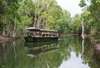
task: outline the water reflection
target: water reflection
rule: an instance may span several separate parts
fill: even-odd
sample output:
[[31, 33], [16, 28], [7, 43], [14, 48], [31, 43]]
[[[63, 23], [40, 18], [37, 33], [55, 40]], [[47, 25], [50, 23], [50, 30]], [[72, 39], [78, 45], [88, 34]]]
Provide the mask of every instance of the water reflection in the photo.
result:
[[25, 40], [20, 39], [13, 42], [4, 43], [0, 43], [0, 68], [99, 68], [100, 66], [100, 62], [96, 60], [95, 61], [94, 52], [93, 45], [92, 45], [90, 40], [88, 39], [82, 40], [78, 37], [68, 36], [59, 41], [47, 42], [38, 42], [30, 43], [22, 42]]
[[84, 48], [85, 44], [84, 43], [84, 39], [82, 39], [82, 53], [80, 54], [84, 55]]
[[38, 55], [43, 54], [47, 52], [59, 49], [59, 46], [57, 46], [57, 41], [54, 41], [50, 42], [45, 42], [37, 43], [39, 42], [29, 43], [25, 43], [25, 46], [28, 52], [27, 56], [33, 57], [37, 57]]
[[71, 54], [70, 58], [67, 60], [63, 60], [63, 61], [59, 68], [89, 68], [88, 64], [83, 64], [83, 58], [82, 60], [81, 55], [77, 56], [76, 57], [76, 53], [72, 51]]

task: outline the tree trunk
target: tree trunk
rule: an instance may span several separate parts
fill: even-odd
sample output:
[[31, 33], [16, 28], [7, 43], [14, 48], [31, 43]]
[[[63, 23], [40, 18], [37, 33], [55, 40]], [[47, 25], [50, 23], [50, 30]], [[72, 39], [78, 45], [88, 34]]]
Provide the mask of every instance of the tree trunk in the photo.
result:
[[82, 33], [81, 34], [83, 40], [85, 38], [84, 33], [84, 24], [82, 20], [81, 24], [82, 28]]

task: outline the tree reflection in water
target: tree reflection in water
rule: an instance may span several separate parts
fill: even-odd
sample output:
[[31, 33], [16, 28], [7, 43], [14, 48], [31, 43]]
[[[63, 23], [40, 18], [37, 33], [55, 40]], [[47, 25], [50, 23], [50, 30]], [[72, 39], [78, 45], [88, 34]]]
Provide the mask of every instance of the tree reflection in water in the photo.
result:
[[23, 40], [17, 40], [13, 42], [3, 43], [0, 44], [0, 68], [69, 68], [67, 67], [74, 68], [99, 68], [100, 66], [99, 62], [96, 61], [98, 60], [95, 60], [93, 52], [94, 52], [93, 47], [93, 46], [89, 40], [87, 39], [80, 41], [82, 40], [78, 37], [69, 36], [65, 37], [61, 40], [60, 41], [46, 42], [38, 42], [28, 43], [24, 43]]

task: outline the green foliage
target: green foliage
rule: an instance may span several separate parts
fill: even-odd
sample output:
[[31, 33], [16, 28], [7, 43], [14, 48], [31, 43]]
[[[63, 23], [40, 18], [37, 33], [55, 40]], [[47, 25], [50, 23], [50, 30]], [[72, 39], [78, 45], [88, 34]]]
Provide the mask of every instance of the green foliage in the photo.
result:
[[69, 26], [71, 22], [71, 20], [70, 13], [64, 10], [63, 10], [61, 15], [60, 15], [58, 20], [56, 21], [58, 22], [56, 28], [57, 29], [62, 32], [65, 32], [63, 31], [68, 32], [69, 32], [70, 28], [70, 26]]
[[71, 25], [71, 27], [72, 31], [70, 32], [75, 33], [81, 33], [80, 29], [81, 31], [81, 16], [77, 15], [76, 16], [72, 18]]
[[83, 7], [86, 6], [85, 0], [81, 0], [79, 5], [81, 6], [79, 7]]
[[35, 1], [31, 0], [2, 0], [4, 1], [0, 1], [0, 11], [1, 9], [0, 14], [0, 31], [6, 35], [10, 36], [15, 33], [17, 33], [29, 26], [31, 25], [32, 26], [36, 26], [36, 27], [38, 26], [33, 24], [38, 24], [38, 23], [42, 25], [41, 27], [43, 28], [50, 29], [55, 29], [60, 31], [64, 31], [68, 26], [69, 29], [68, 22], [70, 22], [70, 14], [66, 11], [62, 9], [61, 8], [57, 3], [55, 0], [33, 0]]
[[[99, 5], [100, 7], [100, 1], [98, 0], [88, 0], [92, 3], [87, 7], [87, 11], [86, 9], [85, 12], [81, 15], [84, 20], [85, 27], [86, 31], [90, 33], [90, 34], [94, 34], [99, 33], [100, 27], [99, 28], [100, 24], [99, 21], [100, 23], [100, 10]], [[80, 5], [82, 1], [86, 2], [84, 1], [86, 0], [81, 0]], [[82, 7], [82, 6], [81, 5], [81, 7]]]

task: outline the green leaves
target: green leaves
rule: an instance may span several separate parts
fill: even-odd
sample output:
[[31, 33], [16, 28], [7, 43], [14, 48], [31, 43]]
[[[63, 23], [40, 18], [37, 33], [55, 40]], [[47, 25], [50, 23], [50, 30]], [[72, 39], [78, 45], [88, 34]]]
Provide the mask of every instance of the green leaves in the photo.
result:
[[81, 0], [79, 6], [82, 7], [86, 6], [85, 0]]
[[86, 23], [87, 21], [87, 25], [89, 26], [88, 30], [89, 28], [90, 32], [94, 29], [96, 33], [97, 32], [100, 31], [97, 29], [100, 29], [99, 25], [100, 19], [100, 7], [99, 9], [100, 5], [100, 0], [90, 0], [91, 2], [90, 6], [88, 8], [87, 12], [89, 12], [86, 17], [86, 13], [85, 16], [83, 14], [85, 21]]
[[[34, 25], [37, 26], [36, 24], [38, 24], [39, 22], [40, 26], [42, 25], [42, 27], [39, 28], [55, 29], [59, 31], [60, 31], [64, 32], [65, 30], [68, 31], [65, 29], [70, 29], [69, 25], [70, 25], [71, 20], [70, 13], [65, 10], [64, 10], [57, 4], [56, 0], [2, 0], [4, 1], [0, 1], [0, 9], [3, 11], [0, 11], [0, 25], [1, 23], [0, 29], [1, 29], [6, 32], [6, 31], [14, 33], [14, 32], [19, 33], [15, 31], [18, 30], [19, 30], [19, 31], [25, 28], [25, 27], [34, 26]], [[5, 30], [6, 28], [8, 30]], [[4, 27], [5, 29], [3, 29]]]

